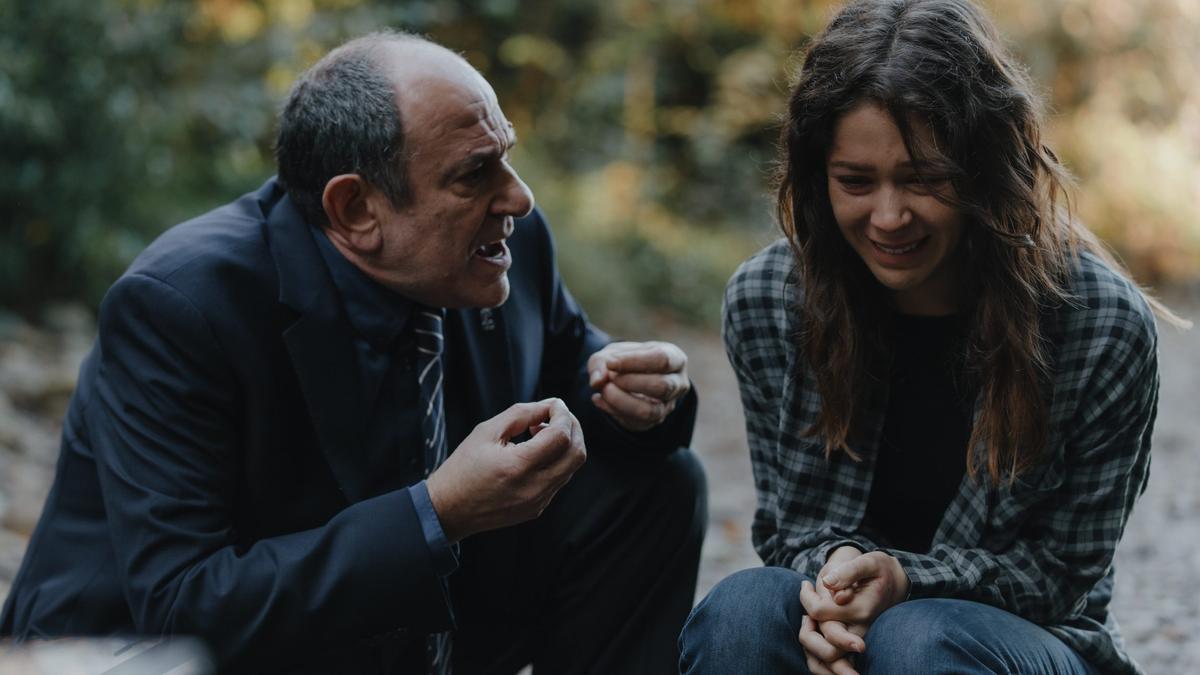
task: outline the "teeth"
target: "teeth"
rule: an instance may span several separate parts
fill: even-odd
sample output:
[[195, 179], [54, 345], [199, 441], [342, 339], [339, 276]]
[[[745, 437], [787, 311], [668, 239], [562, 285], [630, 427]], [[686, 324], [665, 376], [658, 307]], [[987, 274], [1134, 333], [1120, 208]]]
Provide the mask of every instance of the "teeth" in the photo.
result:
[[485, 257], [494, 257], [500, 255], [503, 251], [502, 246], [500, 242], [493, 242], [493, 243], [482, 245], [477, 249], [476, 254]]
[[915, 250], [920, 243], [920, 241], [918, 241], [903, 247], [896, 248], [885, 246], [876, 242], [876, 246], [886, 253], [896, 255], [904, 254]]

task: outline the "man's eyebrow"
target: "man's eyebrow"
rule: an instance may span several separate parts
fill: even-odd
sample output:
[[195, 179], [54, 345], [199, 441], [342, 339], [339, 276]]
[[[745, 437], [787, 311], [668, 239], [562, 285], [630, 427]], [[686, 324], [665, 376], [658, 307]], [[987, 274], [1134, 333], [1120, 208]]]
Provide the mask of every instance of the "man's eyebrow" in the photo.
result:
[[451, 165], [448, 169], [443, 177], [447, 181], [451, 180], [461, 172], [474, 165], [479, 164], [483, 164], [506, 153], [517, 145], [517, 138], [514, 130], [511, 136], [504, 153], [498, 153], [494, 148], [490, 149], [485, 149], [472, 152], [461, 160]]
[[453, 165], [452, 171], [456, 171], [461, 170], [473, 165], [485, 163], [489, 160], [498, 156], [498, 153], [493, 149], [473, 151], [460, 161]]

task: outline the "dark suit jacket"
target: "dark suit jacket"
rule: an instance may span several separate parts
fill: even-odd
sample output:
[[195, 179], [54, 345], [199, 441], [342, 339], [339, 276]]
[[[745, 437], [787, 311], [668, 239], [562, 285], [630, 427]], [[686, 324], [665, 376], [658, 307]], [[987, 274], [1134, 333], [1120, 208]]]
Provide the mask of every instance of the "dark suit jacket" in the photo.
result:
[[[206, 639], [224, 666], [256, 669], [304, 663], [342, 649], [366, 660], [354, 669], [378, 670], [372, 650], [390, 635], [446, 629], [453, 625], [453, 608], [432, 563], [404, 476], [378, 458], [408, 457], [418, 467], [420, 448], [367, 448], [362, 431], [368, 410], [349, 323], [309, 230], [273, 179], [256, 192], [166, 232], [140, 256], [110, 290], [101, 305], [98, 340], [84, 364], [66, 422], [56, 479], [0, 621], [0, 632], [22, 638], [97, 633], [192, 634]], [[691, 396], [655, 439], [626, 434], [590, 404], [584, 363], [608, 338], [591, 326], [558, 277], [548, 226], [537, 211], [515, 224], [510, 299], [487, 317], [475, 309], [448, 312], [446, 370], [470, 374], [477, 387], [446, 392], [449, 446], [454, 448], [474, 425], [516, 402], [560, 395], [580, 418], [589, 448], [622, 446], [673, 447], [688, 443], [696, 404]]]

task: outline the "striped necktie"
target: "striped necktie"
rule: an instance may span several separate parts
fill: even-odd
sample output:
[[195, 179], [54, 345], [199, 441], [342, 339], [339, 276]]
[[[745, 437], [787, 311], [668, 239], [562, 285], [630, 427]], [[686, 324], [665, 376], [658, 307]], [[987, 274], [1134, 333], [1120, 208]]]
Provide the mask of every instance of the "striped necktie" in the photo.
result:
[[[443, 386], [444, 382], [442, 360], [444, 338], [443, 331], [444, 310], [421, 308], [416, 314], [414, 327], [417, 352], [418, 381], [420, 392], [420, 404], [423, 412], [421, 420], [425, 459], [424, 474], [427, 478], [448, 457], [443, 400]], [[426, 643], [427, 671], [429, 675], [450, 675], [451, 635], [448, 631], [429, 635]]]
[[446, 459], [447, 453], [443, 399], [443, 377], [442, 358], [444, 337], [442, 328], [444, 311], [423, 308], [417, 312], [415, 329], [417, 352], [418, 381], [420, 390], [420, 403], [422, 407], [422, 430], [425, 446], [425, 462], [424, 473], [426, 477]]

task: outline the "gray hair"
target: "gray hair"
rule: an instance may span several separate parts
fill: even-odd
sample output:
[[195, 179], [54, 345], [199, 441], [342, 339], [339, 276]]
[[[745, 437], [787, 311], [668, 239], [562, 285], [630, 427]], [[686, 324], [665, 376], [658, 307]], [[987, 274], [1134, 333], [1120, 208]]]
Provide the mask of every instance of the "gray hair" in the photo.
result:
[[308, 223], [323, 226], [328, 222], [322, 203], [324, 188], [330, 179], [340, 174], [355, 173], [382, 192], [395, 207], [403, 206], [411, 197], [407, 171], [404, 130], [393, 84], [382, 68], [382, 48], [395, 43], [428, 43], [425, 38], [412, 34], [389, 30], [371, 33], [354, 39], [330, 52], [305, 72], [294, 84], [280, 112], [275, 154], [280, 181]]

